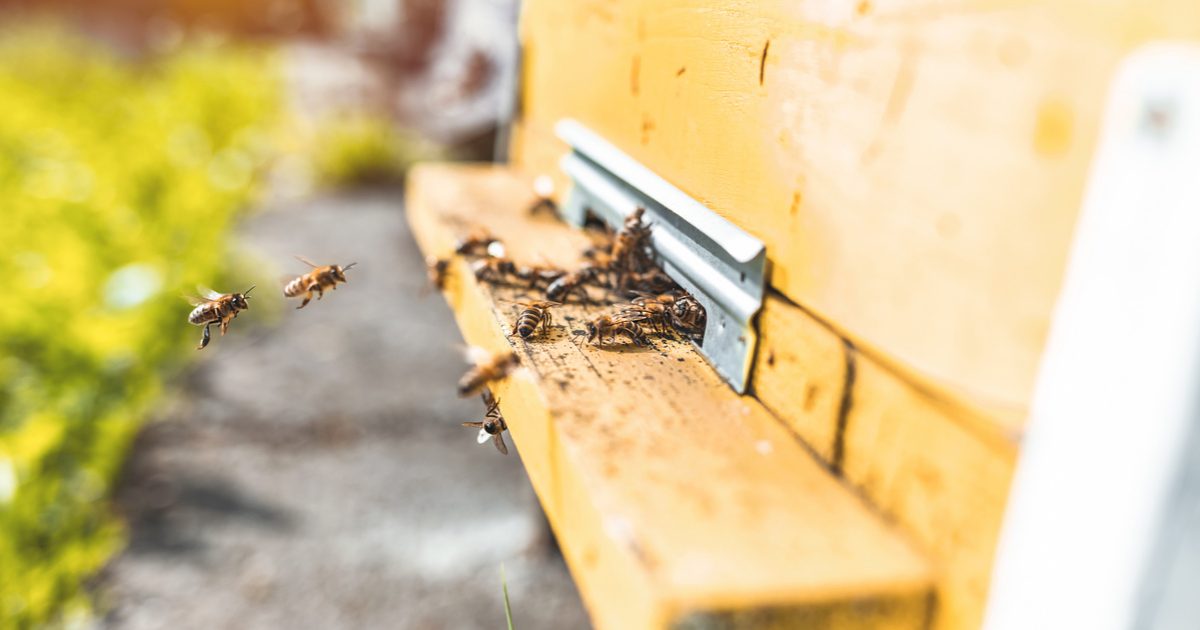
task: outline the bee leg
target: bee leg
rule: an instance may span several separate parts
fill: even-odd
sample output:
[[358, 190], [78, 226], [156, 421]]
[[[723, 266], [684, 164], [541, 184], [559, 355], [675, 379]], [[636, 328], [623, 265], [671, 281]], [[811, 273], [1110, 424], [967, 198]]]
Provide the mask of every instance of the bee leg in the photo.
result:
[[230, 319], [226, 318], [222, 318], [220, 321], [220, 332], [223, 337], [226, 334], [228, 325]]
[[301, 304], [295, 308], [300, 309], [307, 305], [310, 301], [312, 297], [312, 291], [307, 291], [303, 300]]
[[317, 299], [320, 300], [324, 297], [323, 296], [324, 291], [322, 287], [318, 286], [316, 289], [318, 293], [318, 295]]
[[209, 344], [211, 337], [209, 328], [211, 325], [211, 323], [204, 325], [202, 336], [201, 344], [195, 349], [199, 350], [205, 348]]

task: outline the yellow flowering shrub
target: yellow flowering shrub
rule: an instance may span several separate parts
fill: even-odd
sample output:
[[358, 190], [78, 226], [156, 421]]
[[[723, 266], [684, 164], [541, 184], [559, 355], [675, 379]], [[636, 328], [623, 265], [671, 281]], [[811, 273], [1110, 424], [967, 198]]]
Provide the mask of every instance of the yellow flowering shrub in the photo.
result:
[[130, 441], [160, 391], [165, 377], [193, 356], [198, 331], [185, 322], [188, 306], [178, 294], [200, 281], [222, 288], [245, 289], [228, 281], [226, 237], [238, 212], [247, 206], [271, 146], [272, 127], [280, 113], [280, 88], [273, 60], [266, 53], [210, 46], [190, 47], [150, 60], [119, 59], [104, 49], [52, 30], [0, 31], [0, 269], [4, 269], [0, 306], [0, 627], [28, 628], [59, 622], [89, 609], [80, 583], [101, 567], [120, 542], [120, 532], [105, 502]]

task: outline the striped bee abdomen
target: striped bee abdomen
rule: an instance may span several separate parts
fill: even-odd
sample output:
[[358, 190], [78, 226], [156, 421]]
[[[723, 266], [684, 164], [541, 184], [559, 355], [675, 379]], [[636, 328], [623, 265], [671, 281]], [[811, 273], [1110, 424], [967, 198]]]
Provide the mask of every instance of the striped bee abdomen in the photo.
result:
[[518, 317], [515, 327], [515, 331], [523, 338], [528, 338], [532, 336], [543, 320], [544, 314], [543, 310], [538, 308], [526, 308]]
[[189, 315], [188, 322], [194, 325], [201, 325], [219, 319], [218, 308], [216, 304], [211, 302], [196, 306]]
[[295, 278], [286, 285], [284, 289], [284, 295], [287, 297], [296, 297], [306, 292], [310, 283], [307, 274], [306, 275]]

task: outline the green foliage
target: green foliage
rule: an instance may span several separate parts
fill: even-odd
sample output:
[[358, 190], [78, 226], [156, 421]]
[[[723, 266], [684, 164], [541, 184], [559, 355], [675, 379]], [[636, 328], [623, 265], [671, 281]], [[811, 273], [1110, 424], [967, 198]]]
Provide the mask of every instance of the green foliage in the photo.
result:
[[421, 159], [430, 159], [432, 150], [414, 137], [397, 129], [384, 118], [361, 114], [355, 114], [322, 121], [315, 135], [312, 160], [318, 182], [324, 185], [336, 187], [399, 182], [413, 163]]
[[120, 544], [121, 535], [104, 502], [131, 439], [160, 392], [164, 378], [194, 354], [198, 331], [185, 322], [189, 307], [178, 294], [201, 281], [223, 291], [247, 288], [229, 278], [225, 240], [236, 214], [251, 201], [252, 185], [269, 155], [271, 122], [278, 119], [280, 96], [273, 60], [261, 52], [210, 47], [182, 49], [168, 57], [134, 64], [56, 31], [0, 32], [0, 267], [6, 271], [0, 310], [0, 627], [26, 628], [58, 623], [89, 610], [81, 580], [94, 573]]
[[514, 626], [512, 618], [511, 606], [508, 593], [506, 576], [503, 564], [501, 564], [500, 570], [505, 614], [508, 630], [514, 630]]

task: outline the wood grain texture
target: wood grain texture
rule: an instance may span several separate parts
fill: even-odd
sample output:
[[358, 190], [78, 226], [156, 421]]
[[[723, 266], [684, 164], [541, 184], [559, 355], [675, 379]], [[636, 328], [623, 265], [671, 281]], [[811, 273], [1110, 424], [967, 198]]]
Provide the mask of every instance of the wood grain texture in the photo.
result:
[[945, 630], [977, 629], [982, 621], [992, 563], [1017, 453], [1017, 443], [992, 434], [978, 431], [968, 412], [919, 391], [870, 358], [859, 354], [851, 403], [845, 420], [842, 472], [868, 499], [917, 540], [937, 568], [937, 604], [933, 628]]
[[[517, 307], [497, 299], [518, 299], [516, 290], [477, 285], [463, 260], [455, 261], [445, 292], [468, 342], [495, 351], [516, 347], [528, 369], [495, 387], [515, 443], [596, 624], [599, 628], [657, 628], [724, 615], [747, 619], [763, 614], [762, 628], [781, 615], [823, 615], [842, 628], [921, 628], [926, 622], [931, 576], [924, 560], [825, 469], [756, 400], [733, 393], [688, 344], [656, 339], [653, 350], [600, 349], [575, 343], [584, 318], [597, 314], [596, 307], [566, 307], [557, 317], [560, 325], [545, 338], [512, 344], [507, 336]], [[527, 218], [529, 180], [501, 168], [427, 165], [414, 169], [409, 178], [408, 217], [423, 251], [441, 256], [452, 250], [455, 237], [473, 224], [483, 224], [505, 241], [510, 255], [517, 260], [573, 263], [585, 237], [554, 220]]]
[[576, 0], [529, 0], [522, 16], [525, 109], [513, 155], [528, 171], [554, 173], [565, 147], [553, 138], [552, 126], [563, 117], [578, 119], [682, 189], [767, 242], [775, 288], [900, 366], [985, 405], [1020, 411], [1027, 404], [1067, 254], [1109, 79], [1119, 58], [1148, 38], [1200, 36], [1200, 4], [1185, 0], [862, 0]]

